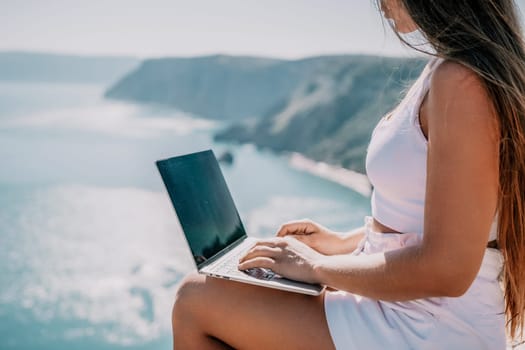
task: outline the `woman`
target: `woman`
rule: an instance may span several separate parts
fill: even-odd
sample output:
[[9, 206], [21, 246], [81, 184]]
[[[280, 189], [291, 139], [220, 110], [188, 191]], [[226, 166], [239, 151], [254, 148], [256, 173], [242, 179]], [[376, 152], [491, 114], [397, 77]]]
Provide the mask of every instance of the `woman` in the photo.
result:
[[178, 349], [248, 348], [269, 349], [437, 349], [505, 349], [506, 334], [518, 337], [524, 324], [525, 287], [525, 53], [514, 0], [458, 0], [450, 1], [382, 0], [380, 7], [398, 35], [419, 30], [434, 50], [430, 62], [400, 105], [378, 123], [372, 135], [366, 159], [367, 173], [374, 186], [371, 216], [365, 217], [365, 225], [346, 235], [340, 235], [310, 221], [291, 222], [282, 226], [277, 237], [259, 243], [240, 261], [239, 268], [267, 267], [284, 276], [299, 280], [324, 284], [330, 287], [321, 297], [311, 297], [194, 275], [187, 276], [179, 290], [173, 311], [174, 347]]

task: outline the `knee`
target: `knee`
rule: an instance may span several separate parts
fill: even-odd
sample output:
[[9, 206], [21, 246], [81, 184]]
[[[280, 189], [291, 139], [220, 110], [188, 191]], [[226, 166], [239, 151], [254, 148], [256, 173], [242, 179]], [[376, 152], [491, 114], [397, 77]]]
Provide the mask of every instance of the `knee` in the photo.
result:
[[204, 287], [205, 277], [197, 273], [191, 273], [184, 278], [180, 284], [176, 293], [172, 311], [172, 320], [174, 328], [179, 322], [184, 320], [187, 322], [189, 318], [193, 318], [195, 313], [202, 307], [201, 302], [206, 299], [201, 297]]

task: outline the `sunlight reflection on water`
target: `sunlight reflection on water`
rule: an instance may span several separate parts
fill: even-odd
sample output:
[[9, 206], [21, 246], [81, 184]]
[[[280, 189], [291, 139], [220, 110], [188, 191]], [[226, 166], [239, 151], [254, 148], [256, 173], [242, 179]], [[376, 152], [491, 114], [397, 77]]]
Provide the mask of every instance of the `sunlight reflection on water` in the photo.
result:
[[283, 222], [308, 217], [337, 230], [362, 224], [362, 216], [369, 214], [368, 199], [340, 186], [290, 168], [286, 159], [250, 146], [235, 146], [213, 143], [212, 131], [218, 125], [181, 112], [154, 106], [143, 107], [105, 101], [100, 98], [101, 88], [51, 85], [17, 85], [13, 88], [0, 84], [0, 207], [0, 267], [0, 348], [85, 349], [153, 349], [170, 347], [170, 311], [177, 284], [185, 273], [193, 269], [193, 262], [178, 225], [174, 211], [154, 165], [155, 160], [183, 153], [212, 148], [219, 154], [226, 149], [232, 150], [236, 158], [232, 166], [223, 166], [223, 172], [249, 235], [267, 237], [273, 235]]

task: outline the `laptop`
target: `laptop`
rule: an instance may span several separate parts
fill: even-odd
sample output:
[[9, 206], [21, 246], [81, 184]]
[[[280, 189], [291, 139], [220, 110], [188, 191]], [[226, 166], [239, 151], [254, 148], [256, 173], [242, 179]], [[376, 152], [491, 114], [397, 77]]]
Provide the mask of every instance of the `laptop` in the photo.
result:
[[241, 271], [237, 268], [239, 259], [257, 242], [256, 238], [247, 236], [239, 215], [216, 158], [212, 150], [206, 150], [157, 161], [156, 164], [176, 212], [177, 217], [199, 272], [209, 276], [310, 295], [320, 295], [324, 287], [320, 285], [315, 285], [283, 278], [269, 269], [257, 268]]

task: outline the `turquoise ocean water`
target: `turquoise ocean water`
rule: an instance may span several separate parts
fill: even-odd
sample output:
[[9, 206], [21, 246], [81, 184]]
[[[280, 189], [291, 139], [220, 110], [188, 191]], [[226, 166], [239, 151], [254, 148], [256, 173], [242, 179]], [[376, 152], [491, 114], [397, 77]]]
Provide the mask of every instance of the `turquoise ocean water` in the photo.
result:
[[166, 349], [171, 347], [170, 312], [176, 286], [182, 275], [194, 267], [176, 223], [175, 215], [154, 164], [155, 160], [180, 154], [212, 148], [219, 155], [226, 149], [231, 149], [236, 159], [231, 166], [221, 166], [249, 235], [271, 236], [284, 221], [308, 217], [336, 230], [343, 231], [362, 225], [364, 215], [369, 215], [369, 199], [341, 186], [291, 168], [286, 157], [258, 150], [251, 146], [235, 146], [213, 143], [212, 131], [222, 125], [169, 109], [105, 101], [102, 97], [104, 86], [86, 85], [15, 83], [0, 83], [0, 349]]

